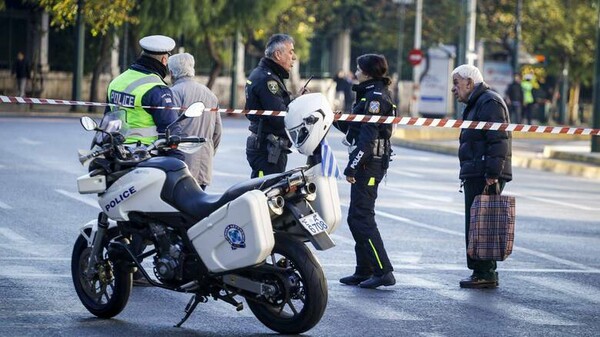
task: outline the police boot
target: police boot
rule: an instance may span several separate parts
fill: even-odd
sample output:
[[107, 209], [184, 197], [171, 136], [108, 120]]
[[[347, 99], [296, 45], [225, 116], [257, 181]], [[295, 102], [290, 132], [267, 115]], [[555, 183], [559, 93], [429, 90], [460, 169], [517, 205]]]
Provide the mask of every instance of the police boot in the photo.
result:
[[369, 279], [373, 275], [364, 275], [356, 274], [355, 272], [355, 274], [341, 278], [339, 281], [344, 284], [349, 285], [357, 285], [364, 281]]
[[360, 283], [359, 282], [359, 287], [363, 288], [367, 288], [374, 289], [380, 286], [391, 286], [395, 284], [396, 282], [393, 272], [390, 271], [382, 275], [375, 275], [364, 281]]

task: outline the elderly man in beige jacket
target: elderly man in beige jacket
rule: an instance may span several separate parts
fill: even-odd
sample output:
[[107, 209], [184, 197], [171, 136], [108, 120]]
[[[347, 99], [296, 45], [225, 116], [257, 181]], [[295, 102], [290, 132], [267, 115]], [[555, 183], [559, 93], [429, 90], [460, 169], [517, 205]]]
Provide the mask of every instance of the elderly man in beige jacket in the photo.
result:
[[[206, 142], [199, 151], [193, 154], [185, 154], [185, 161], [193, 177], [195, 177], [199, 185], [204, 189], [211, 183], [212, 177], [212, 167], [213, 159], [220, 141], [222, 130], [222, 125], [220, 113], [209, 113], [205, 112], [201, 117], [185, 119], [180, 122], [183, 134], [205, 138]], [[175, 106], [189, 107], [192, 104], [200, 101], [204, 103], [207, 108], [218, 108], [218, 100], [215, 94], [208, 88], [204, 85], [197, 82], [194, 78], [195, 74], [194, 65], [194, 58], [190, 53], [173, 54], [168, 60], [168, 65], [173, 85], [171, 89], [173, 96]]]

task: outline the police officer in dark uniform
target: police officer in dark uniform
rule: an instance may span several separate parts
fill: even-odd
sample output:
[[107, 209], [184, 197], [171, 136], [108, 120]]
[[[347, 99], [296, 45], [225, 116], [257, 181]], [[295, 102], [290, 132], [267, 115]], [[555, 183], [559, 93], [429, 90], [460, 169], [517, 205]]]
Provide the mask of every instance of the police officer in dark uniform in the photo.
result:
[[[343, 173], [351, 186], [351, 199], [347, 221], [355, 242], [356, 266], [354, 274], [340, 279], [341, 284], [358, 285], [363, 288], [374, 288], [394, 285], [396, 281], [393, 274], [393, 268], [389, 259], [376, 223], [374, 209], [379, 184], [385, 175], [389, 164], [391, 153], [390, 139], [392, 134], [392, 125], [386, 124], [338, 122], [335, 127], [346, 133], [345, 144], [349, 146], [349, 162]], [[356, 74], [359, 84], [353, 86], [352, 90], [356, 92], [356, 101], [352, 110], [352, 114], [394, 116], [396, 108], [392, 102], [391, 93], [388, 88], [391, 81], [386, 75], [388, 68], [384, 55], [366, 54], [357, 58], [357, 69]]]
[[[285, 111], [292, 98], [283, 81], [288, 78], [296, 57], [294, 50], [294, 39], [286, 34], [275, 34], [269, 38], [265, 51], [265, 57], [261, 59], [257, 67], [252, 71], [247, 80], [245, 89], [246, 99], [245, 110], [266, 110]], [[287, 164], [287, 156], [291, 144], [285, 132], [284, 119], [280, 117], [247, 115], [251, 123], [249, 127], [251, 134], [247, 140], [246, 153], [248, 161], [252, 169], [251, 177], [255, 178], [274, 173], [284, 172]]]

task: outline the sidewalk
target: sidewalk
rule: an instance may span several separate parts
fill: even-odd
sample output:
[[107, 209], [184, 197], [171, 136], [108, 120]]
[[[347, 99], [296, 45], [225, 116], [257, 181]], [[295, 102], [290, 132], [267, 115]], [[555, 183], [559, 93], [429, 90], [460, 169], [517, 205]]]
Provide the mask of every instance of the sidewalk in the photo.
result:
[[[593, 179], [600, 180], [600, 153], [591, 153], [591, 136], [550, 134], [540, 134], [513, 132], [512, 149], [512, 165], [516, 167], [522, 167]], [[430, 127], [405, 127], [399, 126], [392, 139], [392, 143], [397, 146], [457, 156], [458, 146], [459, 129], [446, 129]]]

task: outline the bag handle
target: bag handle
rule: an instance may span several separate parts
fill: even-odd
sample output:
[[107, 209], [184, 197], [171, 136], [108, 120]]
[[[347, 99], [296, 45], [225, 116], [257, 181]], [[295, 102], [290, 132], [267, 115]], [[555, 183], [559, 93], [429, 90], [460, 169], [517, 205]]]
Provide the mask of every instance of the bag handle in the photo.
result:
[[[482, 194], [487, 195], [500, 195], [501, 193], [499, 184], [497, 182], [491, 185], [486, 185], [483, 190]], [[489, 186], [494, 186], [493, 191], [495, 192], [490, 192], [491, 187]]]

